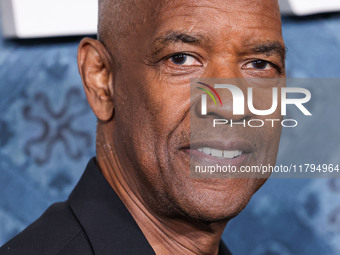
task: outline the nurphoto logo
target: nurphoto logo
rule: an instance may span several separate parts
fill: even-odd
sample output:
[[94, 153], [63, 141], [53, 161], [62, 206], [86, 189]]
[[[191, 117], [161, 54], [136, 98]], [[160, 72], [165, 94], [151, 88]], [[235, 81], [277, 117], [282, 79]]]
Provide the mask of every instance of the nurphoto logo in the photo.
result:
[[[269, 109], [256, 109], [254, 105], [254, 95], [252, 87], [247, 87], [247, 106], [250, 112], [256, 116], [264, 116], [273, 114], [277, 110], [280, 100], [281, 116], [287, 116], [287, 105], [293, 105], [302, 112], [305, 116], [312, 116], [311, 112], [303, 105], [307, 103], [311, 100], [311, 93], [307, 88], [291, 87], [273, 87], [268, 89], [272, 90], [271, 96], [272, 104]], [[220, 107], [223, 107], [222, 99], [216, 89], [226, 89], [232, 94], [232, 107], [234, 116], [245, 114], [245, 96], [242, 90], [238, 86], [229, 84], [216, 84], [212, 86], [202, 82], [195, 82], [201, 86], [195, 87], [205, 92], [201, 96], [201, 115], [208, 115], [208, 110], [207, 96], [208, 94], [217, 107], [217, 101], [215, 95], [220, 103]], [[237, 125], [247, 126], [256, 128], [264, 126], [266, 122], [270, 123], [273, 128], [276, 122], [280, 122], [283, 127], [296, 127], [298, 124], [297, 120], [293, 119], [251, 119], [247, 121], [244, 119], [241, 121], [236, 122], [231, 119], [213, 119], [213, 126], [229, 124], [231, 127]], [[299, 95], [299, 98], [290, 98], [289, 95]], [[281, 96], [279, 101], [279, 95]]]

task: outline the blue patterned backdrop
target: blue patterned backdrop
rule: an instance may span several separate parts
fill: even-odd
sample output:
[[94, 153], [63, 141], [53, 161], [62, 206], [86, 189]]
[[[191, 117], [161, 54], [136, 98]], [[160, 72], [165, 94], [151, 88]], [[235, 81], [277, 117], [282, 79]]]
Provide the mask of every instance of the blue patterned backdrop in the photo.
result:
[[[53, 202], [65, 200], [79, 178], [89, 158], [95, 154], [95, 118], [87, 104], [78, 73], [76, 61], [77, 44], [81, 38], [67, 38], [36, 40], [4, 40], [0, 35], [0, 246], [34, 220]], [[270, 179], [256, 195], [240, 216], [230, 222], [223, 237], [235, 255], [333, 255], [340, 254], [340, 183], [338, 179]], [[284, 37], [288, 48], [287, 69], [289, 77], [340, 77], [340, 14], [328, 14], [304, 18], [287, 18], [283, 19]], [[336, 127], [331, 134], [335, 142], [330, 157], [338, 159], [340, 155], [340, 148], [338, 144], [340, 133]], [[296, 143], [287, 136], [279, 155], [279, 161], [290, 155], [286, 144]], [[340, 87], [331, 93], [340, 93]]]

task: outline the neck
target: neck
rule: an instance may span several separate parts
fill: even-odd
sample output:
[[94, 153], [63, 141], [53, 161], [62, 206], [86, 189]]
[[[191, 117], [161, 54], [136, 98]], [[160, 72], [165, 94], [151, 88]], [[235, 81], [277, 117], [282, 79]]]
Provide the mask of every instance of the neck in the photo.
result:
[[[224, 229], [227, 222], [215, 223], [205, 223], [181, 217], [171, 217], [161, 216], [154, 212], [150, 208], [136, 189], [131, 177], [129, 178], [119, 162], [114, 146], [107, 143], [104, 144], [97, 140], [97, 161], [103, 174], [106, 179], [125, 205], [138, 225], [151, 246], [157, 254], [218, 254], [219, 243]], [[101, 141], [110, 141], [108, 138]]]

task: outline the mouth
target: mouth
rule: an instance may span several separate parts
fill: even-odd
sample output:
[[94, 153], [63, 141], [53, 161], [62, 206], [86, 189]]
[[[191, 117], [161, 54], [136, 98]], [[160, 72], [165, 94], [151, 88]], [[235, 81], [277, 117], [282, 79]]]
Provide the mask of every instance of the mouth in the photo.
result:
[[233, 159], [238, 157], [242, 155], [243, 153], [243, 151], [239, 150], [221, 150], [213, 148], [207, 147], [200, 147], [196, 149], [196, 150], [206, 155], [209, 155], [219, 159]]
[[196, 160], [200, 161], [202, 160], [208, 162], [217, 162], [217, 163], [237, 165], [244, 163], [248, 160], [253, 151], [253, 147], [251, 143], [247, 141], [243, 140], [224, 140], [209, 140], [198, 142], [191, 142], [188, 146], [182, 147], [186, 153], [187, 153]]

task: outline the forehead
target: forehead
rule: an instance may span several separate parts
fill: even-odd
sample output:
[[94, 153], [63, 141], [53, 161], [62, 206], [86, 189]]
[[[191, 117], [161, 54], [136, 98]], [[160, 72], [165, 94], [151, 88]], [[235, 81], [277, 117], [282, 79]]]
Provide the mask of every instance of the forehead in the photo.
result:
[[183, 11], [206, 10], [210, 9], [212, 11], [217, 15], [222, 15], [236, 13], [240, 14], [244, 13], [251, 16], [253, 14], [261, 13], [265, 16], [278, 18], [280, 16], [279, 9], [278, 1], [276, 0], [217, 0], [166, 0], [158, 0], [159, 5], [158, 3], [157, 7], [162, 9], [163, 12], [176, 12], [182, 9]]
[[177, 30], [181, 28], [190, 32], [193, 31], [210, 34], [211, 37], [214, 34], [220, 37], [224, 34], [239, 33], [244, 36], [251, 34], [253, 39], [258, 33], [281, 37], [281, 22], [278, 4], [277, 0], [205, 0], [201, 1], [189, 0], [181, 0], [179, 1], [168, 1], [160, 7], [157, 17], [156, 16], [158, 28], [156, 32], [160, 33], [169, 30]]
[[119, 59], [126, 59], [127, 56], [131, 56], [132, 50], [134, 56], [139, 55], [150, 54], [150, 52], [157, 52], [159, 48], [163, 47], [161, 38], [169, 36], [169, 34], [187, 34], [200, 39], [199, 45], [203, 47], [207, 46], [211, 49], [218, 49], [218, 51], [231, 52], [231, 50], [244, 51], [244, 48], [249, 48], [253, 45], [273, 41], [281, 43], [284, 47], [282, 36], [280, 14], [277, 0], [158, 0], [127, 0], [124, 4], [125, 7], [121, 9], [121, 15], [110, 15], [105, 17], [112, 20], [116, 17], [120, 20], [116, 25], [105, 26], [110, 36], [107, 37], [107, 45], [117, 45], [112, 48], [118, 47], [115, 53]]

